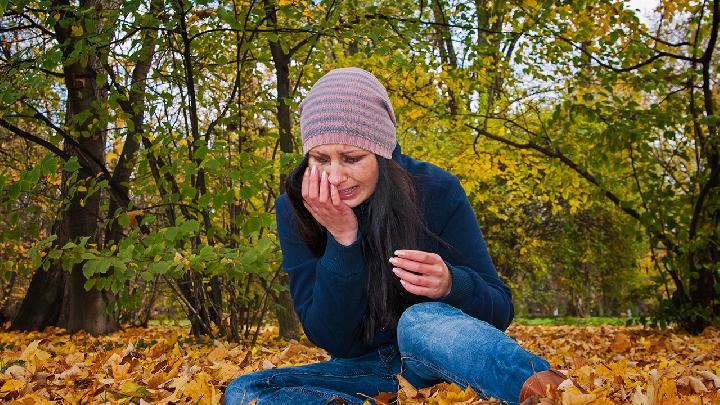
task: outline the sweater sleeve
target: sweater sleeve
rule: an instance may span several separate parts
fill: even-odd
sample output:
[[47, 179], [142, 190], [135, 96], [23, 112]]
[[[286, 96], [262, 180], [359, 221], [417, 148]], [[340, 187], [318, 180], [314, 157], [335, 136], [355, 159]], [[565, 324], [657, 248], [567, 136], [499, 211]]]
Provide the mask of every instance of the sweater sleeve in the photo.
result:
[[449, 194], [454, 196], [451, 210], [447, 221], [438, 235], [448, 246], [449, 255], [444, 258], [453, 279], [450, 293], [440, 301], [456, 307], [470, 315], [493, 325], [501, 330], [505, 330], [513, 319], [514, 311], [510, 289], [500, 278], [490, 257], [476, 218], [468, 199], [457, 178], [453, 177], [453, 191]]
[[276, 214], [278, 231], [283, 257], [283, 267], [289, 276], [290, 292], [293, 299], [294, 308], [303, 326], [306, 335], [316, 345], [326, 350], [335, 357], [347, 357], [354, 354], [350, 351], [357, 348], [357, 342], [361, 340], [361, 324], [367, 301], [365, 288], [366, 276], [364, 260], [362, 256], [360, 237], [350, 246], [341, 245], [328, 233], [326, 248], [322, 256], [318, 258], [312, 254], [292, 222], [292, 209], [287, 195], [282, 195], [276, 201]]

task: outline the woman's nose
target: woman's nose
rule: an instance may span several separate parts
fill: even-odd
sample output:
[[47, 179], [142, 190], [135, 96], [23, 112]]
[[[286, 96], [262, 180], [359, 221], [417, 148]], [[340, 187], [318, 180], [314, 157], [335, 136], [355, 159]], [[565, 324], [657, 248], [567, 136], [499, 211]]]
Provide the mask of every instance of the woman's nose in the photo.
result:
[[328, 170], [328, 179], [330, 183], [337, 186], [338, 185], [345, 181], [347, 176], [344, 169], [340, 165], [336, 164], [331, 164]]

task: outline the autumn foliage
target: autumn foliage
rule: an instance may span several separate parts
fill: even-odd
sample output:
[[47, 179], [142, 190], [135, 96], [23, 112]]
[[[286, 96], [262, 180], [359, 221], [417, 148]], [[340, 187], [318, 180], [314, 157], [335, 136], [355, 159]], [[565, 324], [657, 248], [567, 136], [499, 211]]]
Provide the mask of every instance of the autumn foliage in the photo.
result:
[[[41, 333], [26, 334], [4, 331], [0, 333], [0, 398], [8, 404], [79, 403], [182, 403], [221, 404], [223, 390], [234, 377], [258, 370], [329, 360], [327, 353], [303, 339], [299, 342], [277, 339], [277, 328], [265, 328], [256, 346], [213, 340], [198, 341], [188, 335], [186, 328], [174, 326], [156, 326], [149, 328], [132, 328], [104, 337], [93, 337], [84, 333], [68, 335], [56, 327]], [[553, 365], [566, 372], [587, 394], [581, 394], [578, 388], [567, 383], [562, 385], [556, 397], [558, 402], [565, 404], [631, 403], [635, 405], [670, 404], [715, 404], [720, 399], [720, 330], [710, 328], [699, 337], [675, 332], [621, 327], [527, 326], [514, 324], [508, 332], [525, 347], [547, 358]], [[482, 399], [471, 389], [445, 384], [418, 390], [400, 378], [398, 404], [467, 404], [495, 402], [491, 399]], [[384, 393], [376, 397], [377, 403], [389, 403], [396, 394]]]

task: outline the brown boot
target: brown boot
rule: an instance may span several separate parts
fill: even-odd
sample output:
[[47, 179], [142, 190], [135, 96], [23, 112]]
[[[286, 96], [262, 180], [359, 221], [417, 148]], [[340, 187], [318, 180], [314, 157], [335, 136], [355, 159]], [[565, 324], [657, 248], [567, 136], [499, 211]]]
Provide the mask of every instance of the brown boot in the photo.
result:
[[565, 375], [555, 370], [551, 369], [541, 372], [535, 373], [528, 378], [523, 385], [519, 397], [519, 404], [522, 405], [538, 404], [541, 398], [547, 397], [547, 386], [550, 385], [550, 393], [556, 392], [557, 387], [568, 378]]

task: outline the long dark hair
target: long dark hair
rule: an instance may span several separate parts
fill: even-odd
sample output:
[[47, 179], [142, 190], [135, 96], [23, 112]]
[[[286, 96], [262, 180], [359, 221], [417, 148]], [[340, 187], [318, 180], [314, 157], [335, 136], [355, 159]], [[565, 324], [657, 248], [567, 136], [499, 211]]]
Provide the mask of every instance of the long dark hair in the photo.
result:
[[[362, 232], [362, 250], [368, 276], [366, 285], [368, 304], [363, 320], [363, 335], [366, 342], [370, 344], [378, 328], [394, 331], [401, 314], [408, 306], [420, 301], [420, 297], [408, 293], [401, 285], [397, 276], [392, 273], [392, 266], [388, 261], [396, 249], [417, 249], [427, 232], [420, 207], [415, 183], [411, 175], [395, 161], [376, 155], [378, 166], [378, 179], [375, 191], [359, 208], [367, 219]], [[286, 180], [286, 190], [294, 209], [293, 220], [300, 234], [313, 254], [319, 258], [325, 250], [327, 231], [321, 226], [304, 206], [301, 193], [303, 173], [308, 166], [308, 155], [291, 173]]]

